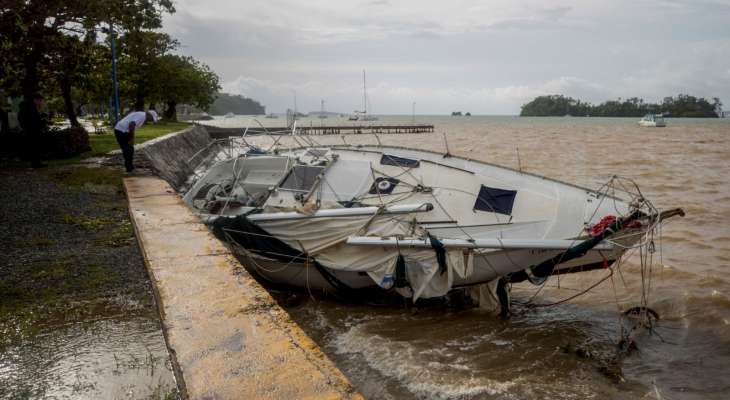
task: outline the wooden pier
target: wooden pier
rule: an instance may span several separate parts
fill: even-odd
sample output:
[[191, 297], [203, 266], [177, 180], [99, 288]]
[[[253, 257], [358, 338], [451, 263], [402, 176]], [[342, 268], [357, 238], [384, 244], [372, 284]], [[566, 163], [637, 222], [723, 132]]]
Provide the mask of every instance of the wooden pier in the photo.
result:
[[419, 133], [430, 133], [434, 131], [434, 125], [424, 124], [416, 124], [412, 125], [355, 125], [333, 126], [297, 126], [297, 133], [305, 135], [359, 134], [370, 133], [380, 134]]
[[[430, 124], [426, 124], [368, 125], [354, 125], [323, 125], [297, 126], [296, 129], [298, 135], [332, 135], [355, 134], [411, 134], [430, 133], [434, 132], [434, 125]], [[217, 139], [235, 136], [239, 136], [243, 134], [245, 128], [229, 128], [206, 126], [211, 138]], [[291, 134], [291, 128], [283, 127], [249, 127], [246, 135], [275, 134]]]

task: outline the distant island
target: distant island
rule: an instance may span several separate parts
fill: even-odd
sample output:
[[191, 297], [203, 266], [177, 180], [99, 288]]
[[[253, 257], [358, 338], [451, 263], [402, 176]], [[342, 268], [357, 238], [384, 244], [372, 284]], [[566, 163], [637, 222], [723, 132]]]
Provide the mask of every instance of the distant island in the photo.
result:
[[266, 114], [265, 107], [255, 100], [239, 95], [233, 95], [226, 93], [218, 93], [216, 98], [210, 107], [209, 113], [213, 115], [224, 115], [230, 113], [238, 115], [261, 115]]
[[672, 117], [717, 118], [722, 114], [722, 104], [719, 98], [715, 97], [711, 102], [705, 99], [683, 94], [673, 97], [665, 97], [660, 104], [647, 103], [642, 99], [634, 97], [622, 100], [610, 100], [597, 105], [585, 102], [561, 95], [553, 95], [539, 96], [530, 102], [522, 106], [520, 116], [584, 116], [607, 117], [639, 117], [649, 114], [661, 114]]

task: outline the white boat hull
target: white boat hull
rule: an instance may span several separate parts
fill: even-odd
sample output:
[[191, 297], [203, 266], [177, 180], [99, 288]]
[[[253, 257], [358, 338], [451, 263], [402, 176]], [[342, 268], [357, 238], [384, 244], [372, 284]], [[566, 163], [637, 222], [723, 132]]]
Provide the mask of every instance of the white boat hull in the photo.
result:
[[[393, 289], [399, 266], [403, 267], [414, 298], [442, 296], [453, 288], [482, 284], [516, 273], [522, 274], [563, 253], [591, 237], [586, 230], [611, 216], [627, 216], [632, 209], [627, 202], [612, 196], [542, 177], [484, 163], [418, 150], [375, 146], [371, 147], [332, 147], [292, 149], [273, 154], [242, 156], [214, 165], [185, 196], [184, 200], [199, 211], [217, 214], [206, 219], [213, 222], [219, 236], [230, 241], [246, 268], [274, 283], [320, 290], [374, 287]], [[625, 247], [596, 242], [588, 252], [566, 262], [554, 262], [553, 274], [600, 268], [620, 258]], [[626, 246], [633, 245], [641, 236], [636, 234], [619, 239]]]
[[[343, 288], [336, 287], [320, 273], [319, 269], [312, 263], [292, 262], [284, 262], [256, 255], [239, 249], [236, 253], [248, 271], [274, 284], [304, 289], [332, 292]], [[504, 251], [496, 252], [477, 257], [474, 261], [474, 273], [467, 278], [454, 277], [453, 288], [467, 287], [487, 283], [514, 272], [522, 270], [557, 255], [559, 251], [548, 251], [538, 255], [529, 250], [521, 251]], [[621, 254], [592, 251], [583, 257], [558, 266], [553, 274], [573, 273], [611, 266], [619, 258]], [[347, 287], [352, 289], [375, 288], [379, 286], [365, 273], [340, 269], [327, 269], [337, 280]]]

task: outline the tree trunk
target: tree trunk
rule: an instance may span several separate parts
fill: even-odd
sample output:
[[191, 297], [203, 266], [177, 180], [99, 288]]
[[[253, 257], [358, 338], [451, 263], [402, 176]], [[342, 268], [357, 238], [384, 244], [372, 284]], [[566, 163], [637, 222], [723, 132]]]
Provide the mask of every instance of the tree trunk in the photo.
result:
[[136, 92], [134, 107], [135, 112], [136, 111], [144, 111], [144, 106], [145, 94], [141, 86], [138, 86]]
[[68, 119], [72, 127], [78, 127], [80, 126], [75, 109], [73, 103], [71, 95], [71, 84], [67, 77], [62, 76], [59, 83], [64, 104], [65, 112]]
[[[9, 119], [8, 112], [2, 107], [0, 107], [0, 134], [3, 139], [0, 139], [4, 141], [5, 136], [9, 131]], [[1, 102], [4, 99], [0, 99]]]
[[26, 101], [32, 101], [33, 94], [37, 92], [39, 84], [38, 79], [38, 64], [39, 64], [41, 55], [39, 46], [37, 46], [29, 53], [28, 53], [24, 59], [24, 64], [25, 74], [23, 79], [22, 88], [23, 96]]
[[176, 105], [177, 105], [176, 101], [172, 100], [171, 100], [167, 102], [167, 108], [164, 115], [165, 119], [169, 121], [177, 121]]

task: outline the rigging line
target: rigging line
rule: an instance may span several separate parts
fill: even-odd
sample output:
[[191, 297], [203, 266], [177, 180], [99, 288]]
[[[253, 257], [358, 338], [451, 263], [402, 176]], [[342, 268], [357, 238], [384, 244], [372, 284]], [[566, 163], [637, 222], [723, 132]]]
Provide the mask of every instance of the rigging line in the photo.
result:
[[312, 293], [311, 288], [309, 281], [309, 272], [310, 268], [309, 261], [308, 258], [305, 262], [306, 285], [306, 286], [310, 300], [315, 300], [315, 299]]
[[[602, 185], [596, 193], [600, 195], [605, 187], [607, 193], [613, 186], [613, 182], [615, 177], [614, 175], [606, 184]], [[589, 220], [593, 220], [606, 196], [601, 196], [601, 199], [599, 203], [595, 208], [593, 214]], [[547, 279], [543, 281], [540, 287], [532, 297], [528, 300], [527, 304], [531, 303], [537, 295], [542, 290]], [[614, 196], [612, 196], [615, 205], [615, 201], [616, 200]], [[576, 239], [574, 239], [574, 243], [577, 239], [577, 235], [576, 234]], [[623, 280], [623, 276], [621, 274], [622, 278]], [[617, 208], [616, 206], [613, 208]], [[564, 252], [563, 255], [564, 257]], [[643, 288], [643, 283], [642, 286]]]
[[338, 203], [342, 202], [342, 201], [339, 195], [334, 189], [331, 185], [326, 177], [326, 176], [323, 175], [321, 180], [320, 181], [320, 188], [322, 185], [322, 183], [326, 184], [334, 195]]
[[[422, 181], [418, 179], [409, 172], [413, 169], [411, 168], [407, 169], [404, 167], [398, 166], [405, 170], [399, 174], [394, 176], [390, 176], [372, 167], [372, 169], [385, 177], [390, 178], [396, 178], [408, 173], [416, 182], [420, 182], [417, 186], [403, 181], [400, 181], [403, 185], [408, 186], [415, 188], [418, 186], [423, 186]], [[490, 208], [491, 212], [495, 214], [495, 217], [498, 223], [503, 223], [500, 219], [499, 215], [491, 204], [478, 194], [468, 192], [459, 190], [454, 188], [446, 188], [451, 190], [460, 192], [468, 194], [474, 196], [479, 200], [480, 200]], [[430, 186], [432, 189], [435, 188], [444, 189], [439, 186]]]
[[389, 175], [383, 172], [372, 167], [373, 170], [379, 174], [380, 174], [387, 177], [393, 178], [397, 178], [407, 173], [407, 171], [400, 172], [399, 174], [395, 175]]
[[[376, 181], [375, 176], [374, 169], [372, 165], [372, 162], [370, 162], [370, 168], [371, 176], [373, 180], [374, 183]], [[379, 190], [376, 190], [376, 194], [378, 195], [378, 199], [380, 203], [381, 206], [384, 206], [384, 202], [383, 201], [382, 196]]]
[[[311, 290], [309, 282], [309, 258], [308, 256], [305, 260], [305, 271], [306, 285], [309, 295], [311, 299], [314, 299]], [[302, 253], [306, 253], [306, 250], [301, 242], [302, 241], [296, 240], [297, 244], [298, 244], [302, 251]]]
[[[379, 198], [380, 196], [384, 196], [391, 197], [395, 199], [388, 200], [389, 204], [395, 201], [400, 201], [401, 197], [406, 198], [413, 196], [416, 193], [412, 191], [404, 191], [402, 192], [396, 192], [388, 194], [375, 194], [366, 196], [364, 195], [353, 197], [353, 199], [360, 201]], [[400, 197], [394, 197], [396, 196], [402, 196]]]
[[[236, 173], [236, 167], [237, 163], [240, 158], [240, 156], [234, 158], [233, 166], [232, 167], [233, 171], [234, 179], [231, 185], [230, 193], [227, 193], [227, 197], [226, 201], [219, 214], [221, 214], [225, 212], [229, 204], [232, 197], [233, 192], [240, 176], [244, 172], [242, 171]], [[244, 164], [248, 154], [244, 154], [243, 159]]]
[[611, 267], [607, 267], [609, 274], [605, 277], [600, 280], [581, 292], [569, 297], [552, 303], [542, 304], [531, 304], [526, 306], [537, 308], [548, 307], [557, 305], [562, 304], [569, 301], [574, 299], [587, 293], [605, 281], [613, 276], [613, 271]]
[[[499, 272], [496, 269], [487, 258], [485, 254], [481, 252], [476, 252], [474, 253], [480, 255], [490, 269], [494, 272], [496, 276], [500, 276]], [[438, 199], [433, 193], [429, 193], [434, 200], [437, 204], [447, 216], [451, 220], [455, 220], [448, 212]], [[459, 227], [463, 234], [473, 241], [474, 239], [466, 230], [461, 227]]]
[[[280, 268], [276, 269], [268, 269], [260, 265], [254, 258], [251, 251], [250, 251], [238, 243], [224, 230], [225, 235], [226, 233], [227, 242], [235, 249], [239, 249], [240, 252], [245, 255], [248, 259], [254, 266], [258, 270], [262, 270], [270, 273], [274, 273], [282, 271], [289, 267], [292, 263], [304, 253], [300, 253], [300, 254], [294, 257], [285, 265]], [[308, 258], [304, 257], [305, 261]], [[275, 254], [274, 252], [269, 254]]]
[[[422, 179], [419, 179], [414, 176], [411, 172], [413, 169], [412, 167], [404, 167], [400, 165], [395, 165], [398, 167], [404, 170], [404, 173], [406, 173], [412, 177], [415, 182], [417, 182], [422, 185]], [[381, 153], [382, 155], [387, 156], [389, 156], [383, 153]], [[382, 174], [386, 176], [388, 175]], [[372, 167], [371, 167], [371, 168], [375, 169]]]
[[[613, 177], [609, 181], [600, 186], [598, 190], [595, 193], [599, 195], [600, 199], [599, 203], [594, 209], [593, 213], [589, 219], [589, 221], [594, 219], [604, 200], [608, 196], [602, 194], [605, 187], [606, 194], [610, 187]], [[540, 284], [536, 291], [524, 305], [530, 305], [540, 292], [541, 292], [548, 280], [549, 279], [544, 279]], [[580, 235], [586, 228], [581, 228], [579, 232], [574, 236], [571, 246], [577, 242]], [[557, 261], [560, 261], [554, 265], [558, 266], [562, 261], [562, 259], [565, 255], [565, 252], [563, 252], [560, 259]], [[550, 275], [546, 278], [552, 277], [554, 270], [553, 270]]]

